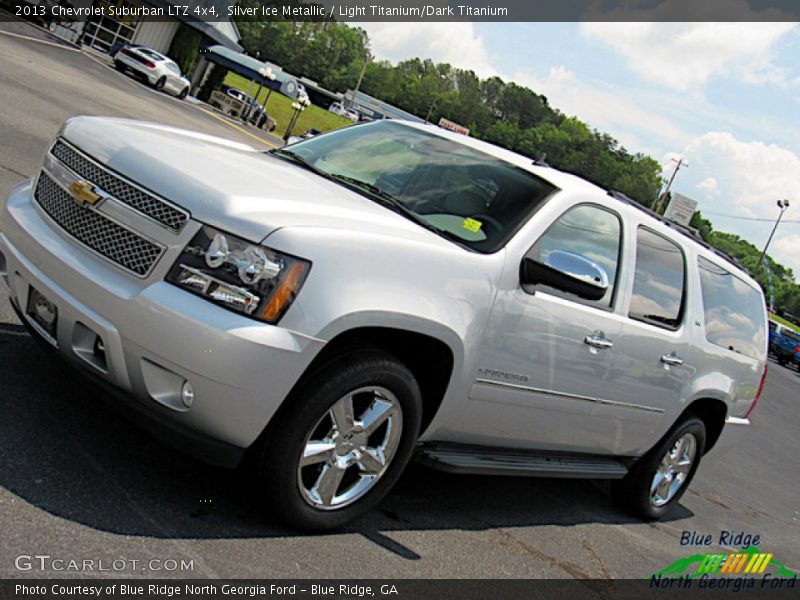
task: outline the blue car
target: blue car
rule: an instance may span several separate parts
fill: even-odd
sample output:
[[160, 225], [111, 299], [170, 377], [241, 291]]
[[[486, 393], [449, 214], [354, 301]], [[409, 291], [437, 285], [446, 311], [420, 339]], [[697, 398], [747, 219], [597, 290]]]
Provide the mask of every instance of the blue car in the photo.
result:
[[788, 364], [793, 365], [800, 370], [800, 333], [797, 332], [779, 323], [769, 320], [769, 352], [774, 355], [779, 363], [784, 366]]

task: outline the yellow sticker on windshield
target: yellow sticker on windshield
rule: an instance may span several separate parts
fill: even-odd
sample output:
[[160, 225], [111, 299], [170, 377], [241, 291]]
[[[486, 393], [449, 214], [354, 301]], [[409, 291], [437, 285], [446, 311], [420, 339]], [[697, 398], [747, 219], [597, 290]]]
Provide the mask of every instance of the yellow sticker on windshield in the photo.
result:
[[463, 228], [471, 232], [476, 233], [480, 230], [482, 226], [482, 222], [469, 217], [467, 217], [462, 223], [462, 228]]

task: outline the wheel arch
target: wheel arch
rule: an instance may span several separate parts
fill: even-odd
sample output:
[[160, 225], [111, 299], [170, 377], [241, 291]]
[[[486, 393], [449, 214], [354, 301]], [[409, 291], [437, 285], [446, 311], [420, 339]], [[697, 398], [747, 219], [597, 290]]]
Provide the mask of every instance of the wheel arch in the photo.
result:
[[704, 454], [711, 450], [718, 440], [723, 430], [728, 410], [727, 404], [723, 401], [716, 398], [705, 397], [696, 399], [689, 404], [681, 415], [681, 418], [688, 414], [692, 414], [702, 420], [706, 429], [706, 441], [704, 450]]
[[[343, 356], [365, 350], [381, 350], [395, 357], [413, 373], [420, 387], [423, 403], [423, 415], [420, 433], [424, 432], [438, 411], [453, 375], [456, 358], [452, 348], [440, 338], [417, 331], [381, 326], [362, 326], [341, 332], [328, 342], [312, 361], [293, 387], [293, 391], [312, 375]], [[291, 391], [287, 398], [293, 397]]]

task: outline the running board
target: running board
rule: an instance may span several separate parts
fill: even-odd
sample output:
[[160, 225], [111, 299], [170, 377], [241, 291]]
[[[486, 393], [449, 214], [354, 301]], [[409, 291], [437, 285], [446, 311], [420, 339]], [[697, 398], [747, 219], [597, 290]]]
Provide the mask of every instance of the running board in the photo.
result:
[[458, 474], [471, 474], [565, 478], [610, 479], [620, 479], [628, 473], [628, 468], [621, 460], [599, 456], [558, 452], [531, 451], [450, 444], [433, 444], [419, 447], [417, 457], [420, 463], [435, 469]]

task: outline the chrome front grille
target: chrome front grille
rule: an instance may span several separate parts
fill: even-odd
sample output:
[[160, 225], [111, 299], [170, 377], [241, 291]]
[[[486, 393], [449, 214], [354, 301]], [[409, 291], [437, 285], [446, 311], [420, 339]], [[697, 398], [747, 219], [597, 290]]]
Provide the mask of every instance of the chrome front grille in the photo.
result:
[[127, 182], [93, 161], [84, 156], [59, 139], [51, 149], [51, 154], [80, 177], [93, 184], [126, 205], [158, 222], [175, 232], [180, 231], [188, 220], [188, 214], [172, 206]]
[[146, 276], [163, 253], [165, 249], [145, 239], [94, 210], [80, 204], [44, 171], [40, 173], [34, 196], [41, 208], [65, 231], [74, 238], [114, 263], [140, 276]]

